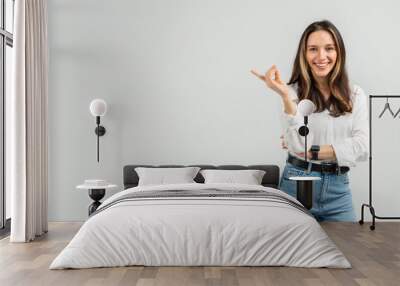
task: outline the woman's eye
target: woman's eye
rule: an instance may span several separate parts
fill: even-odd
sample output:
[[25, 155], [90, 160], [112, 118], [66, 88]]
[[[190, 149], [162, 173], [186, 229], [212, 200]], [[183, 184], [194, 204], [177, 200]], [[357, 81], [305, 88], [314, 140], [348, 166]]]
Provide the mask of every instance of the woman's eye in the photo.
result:
[[333, 47], [329, 47], [328, 46], [327, 51], [332, 51], [336, 49]]
[[309, 48], [309, 51], [313, 51], [313, 52], [318, 50], [315, 48]]

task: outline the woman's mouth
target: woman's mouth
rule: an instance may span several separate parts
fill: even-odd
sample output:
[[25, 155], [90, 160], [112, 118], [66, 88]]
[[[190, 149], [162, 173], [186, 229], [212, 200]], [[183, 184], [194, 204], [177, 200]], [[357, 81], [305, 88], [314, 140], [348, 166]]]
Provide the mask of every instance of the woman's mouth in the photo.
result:
[[329, 66], [329, 62], [325, 63], [314, 63], [315, 66], [319, 69], [324, 69]]

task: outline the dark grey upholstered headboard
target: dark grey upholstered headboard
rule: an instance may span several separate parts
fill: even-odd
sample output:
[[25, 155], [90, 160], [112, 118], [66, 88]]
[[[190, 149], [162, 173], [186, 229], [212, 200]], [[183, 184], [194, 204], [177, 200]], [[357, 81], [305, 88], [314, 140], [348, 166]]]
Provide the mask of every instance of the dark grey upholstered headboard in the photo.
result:
[[[236, 165], [223, 165], [219, 166], [207, 165], [188, 165], [199, 167], [202, 169], [210, 169], [233, 170], [240, 170], [251, 169], [262, 170], [266, 171], [262, 181], [262, 185], [267, 187], [278, 188], [279, 182], [279, 167], [276, 165], [252, 165], [248, 166]], [[139, 178], [135, 170], [136, 167], [162, 168], [167, 168], [186, 167], [182, 165], [162, 165], [158, 166], [148, 165], [128, 165], [124, 166], [123, 173], [123, 177], [124, 189], [135, 187], [138, 185]], [[204, 179], [200, 173], [194, 179], [198, 183], [204, 183]]]

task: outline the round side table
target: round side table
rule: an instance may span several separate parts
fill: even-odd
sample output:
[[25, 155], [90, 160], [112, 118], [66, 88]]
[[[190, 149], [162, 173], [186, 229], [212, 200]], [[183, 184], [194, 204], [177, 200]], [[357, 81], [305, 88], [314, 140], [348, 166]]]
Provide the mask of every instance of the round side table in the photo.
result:
[[312, 208], [313, 202], [313, 181], [317, 181], [322, 179], [319, 177], [318, 177], [296, 176], [298, 177], [289, 177], [290, 180], [293, 180], [297, 182], [297, 190], [296, 197], [297, 195], [297, 200], [303, 204], [303, 206], [309, 210]]
[[97, 210], [97, 209], [101, 204], [100, 200], [104, 197], [106, 190], [109, 189], [117, 187], [117, 185], [111, 184], [100, 186], [96, 186], [83, 184], [81, 185], [76, 186], [77, 189], [84, 189], [88, 190], [89, 197], [93, 200], [93, 202], [88, 208], [88, 212], [89, 216], [94, 212]]

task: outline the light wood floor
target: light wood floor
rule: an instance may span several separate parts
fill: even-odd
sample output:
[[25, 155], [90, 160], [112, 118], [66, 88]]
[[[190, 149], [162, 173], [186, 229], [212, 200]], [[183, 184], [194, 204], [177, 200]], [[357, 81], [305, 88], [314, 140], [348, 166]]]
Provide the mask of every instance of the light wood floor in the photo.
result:
[[323, 227], [350, 261], [354, 268], [348, 270], [338, 269], [314, 269], [279, 267], [131, 267], [76, 270], [48, 270], [49, 264], [79, 229], [81, 223], [50, 223], [49, 233], [42, 238], [27, 244], [10, 244], [7, 238], [0, 241], [0, 286], [35, 285], [66, 285], [70, 286], [81, 285], [135, 285], [139, 286], [156, 285], [178, 286], [183, 285], [253, 285], [257, 286], [266, 285], [364, 285], [380, 285], [385, 286], [400, 285], [400, 222], [378, 222], [376, 230], [370, 231], [367, 224], [362, 226], [350, 223], [323, 223]]

